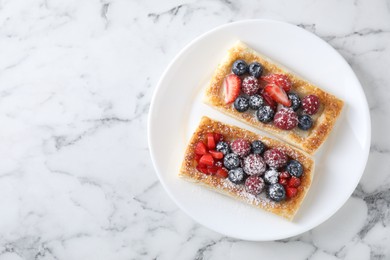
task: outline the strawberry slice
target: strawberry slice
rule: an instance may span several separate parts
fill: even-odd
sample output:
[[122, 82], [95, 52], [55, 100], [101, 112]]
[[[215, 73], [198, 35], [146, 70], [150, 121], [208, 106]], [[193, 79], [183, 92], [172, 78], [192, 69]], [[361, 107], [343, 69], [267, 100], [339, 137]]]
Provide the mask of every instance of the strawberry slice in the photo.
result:
[[275, 111], [277, 108], [277, 103], [265, 92], [264, 92], [261, 94], [267, 104]]
[[291, 187], [287, 187], [286, 190], [286, 196], [289, 198], [295, 197], [297, 194], [297, 188]]
[[221, 152], [216, 151], [214, 150], [210, 150], [209, 152], [212, 156], [214, 159], [222, 159], [224, 156], [225, 155]]
[[199, 163], [199, 161], [202, 156], [203, 155], [195, 154], [195, 158], [194, 156], [195, 161]]
[[279, 178], [279, 182], [278, 180], [279, 184], [280, 184], [284, 186], [287, 186], [288, 184], [288, 179], [283, 178]]
[[288, 186], [291, 187], [295, 188], [299, 187], [301, 183], [300, 179], [294, 176], [292, 176], [290, 180], [288, 182]]
[[241, 86], [242, 81], [240, 77], [234, 74], [230, 74], [226, 77], [225, 78], [223, 84], [224, 98], [225, 104], [229, 104], [235, 101], [235, 99], [239, 96], [240, 92]]
[[196, 169], [200, 172], [201, 172], [205, 174], [209, 174], [208, 170], [206, 166], [203, 166], [199, 164], [199, 165], [196, 166]]
[[280, 87], [284, 89], [283, 90], [287, 92], [291, 90], [292, 84], [290, 80], [286, 75], [282, 74], [271, 74], [261, 77], [261, 79], [269, 83], [275, 84]]
[[206, 145], [202, 142], [198, 142], [195, 147], [195, 154], [202, 155], [203, 155], [207, 153], [207, 149]]
[[201, 164], [209, 166], [213, 166], [214, 164], [214, 160], [211, 154], [207, 153], [205, 154], [200, 158], [199, 163], [200, 164]]
[[208, 168], [207, 166], [208, 173], [212, 175], [215, 175], [220, 168], [215, 166], [209, 166]]
[[287, 107], [290, 107], [291, 105], [291, 99], [290, 101], [285, 91], [280, 87], [274, 84], [269, 84], [264, 88], [264, 92], [268, 94], [273, 100]]
[[221, 141], [223, 141], [223, 136], [222, 135], [218, 133], [214, 133], [214, 137], [215, 141], [216, 144]]
[[218, 177], [223, 178], [227, 178], [228, 176], [228, 171], [224, 168], [219, 168], [216, 173], [215, 175]]
[[214, 134], [213, 133], [209, 133], [206, 135], [207, 141], [207, 145], [208, 149], [212, 150], [215, 149], [216, 145], [214, 137]]

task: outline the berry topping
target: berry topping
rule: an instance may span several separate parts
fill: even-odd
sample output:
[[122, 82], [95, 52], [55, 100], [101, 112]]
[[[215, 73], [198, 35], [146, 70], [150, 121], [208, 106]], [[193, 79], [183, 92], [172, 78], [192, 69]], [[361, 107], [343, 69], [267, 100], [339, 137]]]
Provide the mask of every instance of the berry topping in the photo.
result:
[[221, 141], [223, 141], [223, 136], [222, 135], [218, 133], [214, 133], [215, 144], [216, 143], [217, 143]]
[[252, 152], [255, 154], [262, 154], [265, 150], [266, 147], [265, 146], [263, 142], [259, 140], [256, 140], [251, 143]]
[[286, 154], [285, 154], [280, 150], [276, 148], [274, 148], [264, 152], [264, 159], [265, 161], [270, 167], [275, 168], [280, 168], [286, 165], [288, 158]]
[[286, 194], [287, 198], [291, 198], [296, 196], [297, 194], [297, 188], [291, 187], [287, 187], [286, 190]]
[[279, 178], [279, 179], [278, 183], [284, 186], [287, 186], [289, 180], [285, 178]]
[[229, 153], [230, 152], [230, 148], [228, 144], [229, 143], [223, 142], [225, 141], [221, 141], [219, 142], [218, 142], [216, 146], [216, 150], [223, 153], [225, 155]]
[[217, 177], [223, 178], [227, 178], [228, 176], [228, 171], [224, 168], [219, 168], [215, 174]]
[[249, 175], [258, 175], [264, 173], [264, 172], [266, 169], [266, 165], [263, 159], [260, 155], [256, 154], [251, 154], [244, 158], [243, 163], [243, 168], [246, 174], [247, 173]]
[[259, 83], [257, 79], [253, 76], [249, 76], [245, 77], [242, 83], [242, 90], [245, 94], [249, 95], [253, 95], [257, 93], [259, 89]]
[[283, 130], [290, 130], [296, 127], [298, 123], [298, 117], [296, 113], [291, 109], [287, 108], [282, 108], [275, 114], [273, 122], [275, 126]]
[[261, 79], [269, 83], [274, 84], [280, 87], [285, 91], [287, 92], [291, 90], [292, 84], [290, 80], [286, 75], [280, 74], [271, 74], [261, 77]]
[[198, 171], [208, 175], [209, 173], [207, 167], [208, 166], [198, 164], [196, 167], [196, 168]]
[[200, 158], [199, 163], [201, 165], [213, 166], [214, 164], [214, 160], [212, 156], [213, 155], [206, 153], [208, 154], [205, 154]]
[[284, 171], [279, 174], [279, 178], [284, 179], [288, 179], [292, 176], [286, 171]]
[[264, 105], [264, 100], [262, 96], [255, 94], [257, 95], [253, 95], [249, 97], [249, 107], [254, 110], [257, 110]]
[[240, 76], [244, 74], [248, 71], [248, 66], [246, 62], [242, 60], [237, 60], [233, 63], [232, 67], [232, 71], [235, 75]]
[[239, 96], [234, 102], [234, 108], [239, 112], [244, 112], [248, 110], [249, 108], [249, 101], [246, 97], [242, 96]]
[[271, 199], [277, 202], [279, 202], [285, 199], [286, 197], [286, 192], [284, 188], [281, 184], [277, 183], [269, 185], [268, 194], [270, 198]]
[[305, 131], [311, 128], [313, 124], [313, 122], [312, 118], [308, 115], [301, 115], [299, 116], [298, 117], [298, 126], [301, 130], [305, 130]]
[[235, 139], [231, 144], [231, 148], [232, 152], [240, 156], [240, 157], [244, 157], [249, 154], [251, 150], [251, 146], [250, 142], [244, 139]]
[[218, 160], [223, 158], [224, 156], [225, 155], [221, 152], [213, 150], [210, 150], [209, 152], [212, 156], [213, 158]]
[[207, 169], [209, 174], [214, 175], [216, 174], [219, 168], [215, 166], [208, 166]]
[[273, 110], [276, 110], [277, 108], [277, 104], [266, 92], [262, 92], [262, 97], [264, 98], [265, 104], [266, 105], [270, 106]]
[[288, 184], [289, 185], [287, 186], [292, 187], [296, 188], [300, 186], [301, 182], [300, 178], [298, 178], [294, 176], [293, 176], [289, 179]]
[[303, 173], [303, 167], [301, 163], [295, 160], [292, 160], [288, 162], [286, 169], [289, 174], [296, 177], [301, 177], [301, 176]]
[[206, 145], [202, 142], [201, 141], [197, 143], [195, 147], [195, 154], [199, 155], [203, 155], [207, 153], [207, 149]]
[[249, 74], [257, 78], [258, 78], [262, 75], [263, 71], [263, 67], [260, 63], [256, 62], [254, 62], [249, 65]]
[[278, 183], [278, 180], [279, 172], [278, 172], [274, 169], [271, 169], [267, 170], [264, 174], [264, 179], [266, 183], [271, 184]]
[[224, 80], [223, 84], [224, 98], [225, 104], [229, 104], [233, 102], [239, 96], [241, 87], [241, 78], [236, 75], [232, 74], [229, 74]]
[[238, 155], [233, 153], [229, 153], [231, 154], [227, 154], [224, 158], [224, 166], [228, 169], [232, 169], [237, 168], [240, 164], [240, 160]]
[[289, 100], [287, 95], [285, 91], [280, 87], [274, 84], [267, 84], [264, 89], [264, 92], [268, 94], [273, 100], [285, 106], [290, 107], [291, 105], [291, 101]]
[[211, 150], [215, 149], [216, 144], [215, 141], [214, 134], [212, 133], [208, 133], [207, 135], [206, 133], [207, 145], [208, 149], [212, 149]]
[[299, 110], [298, 109], [301, 105], [301, 101], [299, 97], [296, 93], [288, 93], [288, 97], [291, 101], [291, 108], [295, 111]]
[[223, 167], [223, 162], [221, 161], [217, 161], [216, 163], [215, 161], [215, 166], [221, 168]]
[[275, 113], [273, 109], [269, 106], [262, 106], [256, 113], [256, 115], [259, 121], [263, 123], [267, 123], [271, 121], [272, 121], [273, 118]]
[[315, 95], [308, 95], [302, 99], [302, 107], [304, 112], [309, 115], [313, 115], [313, 114], [317, 113], [318, 110], [320, 106], [320, 102], [318, 97]]
[[245, 174], [242, 168], [237, 168], [230, 170], [228, 173], [228, 177], [231, 182], [235, 184], [239, 184], [243, 183], [245, 178]]
[[263, 191], [264, 187], [265, 186], [264, 181], [261, 177], [257, 175], [253, 175], [248, 177], [245, 182], [245, 188], [247, 192], [253, 195], [258, 195]]

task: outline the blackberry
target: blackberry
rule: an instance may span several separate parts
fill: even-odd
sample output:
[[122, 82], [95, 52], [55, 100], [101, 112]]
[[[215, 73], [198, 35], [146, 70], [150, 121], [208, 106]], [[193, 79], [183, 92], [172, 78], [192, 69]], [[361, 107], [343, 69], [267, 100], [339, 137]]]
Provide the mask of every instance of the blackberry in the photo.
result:
[[240, 76], [244, 74], [248, 71], [248, 66], [246, 62], [242, 60], [237, 60], [233, 63], [232, 68], [232, 72], [238, 76]]
[[286, 193], [285, 189], [281, 184], [277, 183], [273, 184], [272, 184], [269, 186], [268, 193], [269, 198], [274, 201], [279, 202], [285, 199], [286, 197]]
[[228, 169], [233, 169], [239, 167], [241, 162], [240, 163], [240, 159], [238, 155], [233, 153], [228, 153], [230, 154], [225, 155], [224, 160], [224, 166]]
[[266, 147], [265, 146], [263, 142], [259, 140], [256, 140], [251, 143], [252, 152], [255, 154], [262, 154], [265, 150]]
[[223, 153], [224, 155], [228, 155], [226, 154], [230, 153], [230, 148], [228, 143], [221, 141], [219, 142], [218, 142], [216, 146], [216, 150]]
[[244, 182], [246, 176], [242, 168], [237, 168], [230, 170], [228, 173], [228, 177], [231, 182], [235, 184], [240, 184]]
[[264, 106], [264, 102], [265, 102], [262, 96], [255, 94], [257, 95], [253, 95], [249, 97], [249, 107], [254, 110], [258, 110], [260, 107]]
[[286, 169], [289, 174], [293, 176], [298, 177], [298, 178], [302, 176], [303, 172], [303, 167], [301, 163], [295, 160], [290, 160], [287, 164]]
[[263, 71], [263, 67], [260, 63], [256, 62], [254, 62], [249, 65], [249, 74], [257, 78], [258, 78], [262, 75]]
[[249, 108], [249, 100], [247, 98], [243, 96], [238, 96], [234, 102], [234, 108], [239, 112], [244, 112], [248, 110]]
[[256, 115], [259, 121], [263, 123], [267, 123], [272, 121], [273, 118], [275, 113], [273, 109], [269, 106], [264, 106], [257, 110]]
[[299, 116], [298, 117], [298, 127], [301, 129], [306, 131], [307, 130], [311, 128], [313, 124], [313, 122], [312, 118], [308, 115], [301, 115]]

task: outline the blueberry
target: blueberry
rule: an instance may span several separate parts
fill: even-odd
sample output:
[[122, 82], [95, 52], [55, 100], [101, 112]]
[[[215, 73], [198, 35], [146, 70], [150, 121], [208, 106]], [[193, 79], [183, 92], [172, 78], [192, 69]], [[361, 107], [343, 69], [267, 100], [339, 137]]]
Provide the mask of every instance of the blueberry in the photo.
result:
[[237, 168], [230, 170], [228, 173], [228, 177], [231, 182], [235, 184], [242, 184], [245, 180], [246, 175], [245, 174], [242, 168]]
[[216, 146], [216, 150], [223, 153], [225, 155], [229, 153], [230, 153], [230, 148], [228, 143], [221, 141], [219, 142], [218, 142]]
[[263, 142], [259, 140], [256, 140], [251, 143], [252, 152], [255, 154], [262, 154], [265, 150], [266, 147], [265, 146]]
[[235, 109], [239, 112], [244, 112], [248, 110], [249, 108], [249, 101], [246, 97], [242, 96], [238, 96], [234, 102], [234, 105]]
[[268, 196], [274, 201], [279, 202], [285, 199], [286, 197], [286, 192], [284, 188], [281, 184], [277, 183], [274, 183], [269, 186], [268, 192]]
[[312, 118], [308, 115], [302, 115], [298, 116], [298, 127], [303, 130], [307, 130], [311, 128], [313, 124], [313, 122]]
[[272, 169], [270, 169], [264, 173], [264, 178], [265, 182], [269, 184], [273, 184], [278, 182], [278, 178], [279, 174], [276, 170], [271, 168]]
[[301, 101], [299, 97], [296, 93], [288, 93], [288, 97], [291, 101], [291, 108], [295, 111], [299, 110], [298, 109], [301, 105]]
[[259, 78], [262, 74], [263, 70], [263, 66], [259, 63], [258, 62], [254, 62], [249, 65], [249, 74], [257, 78]]
[[240, 76], [244, 74], [248, 71], [248, 66], [246, 62], [242, 60], [237, 60], [233, 63], [232, 68], [232, 72], [238, 76]]
[[233, 169], [239, 167], [241, 162], [238, 155], [233, 153], [228, 153], [224, 158], [224, 166], [228, 169]]
[[263, 106], [258, 110], [256, 114], [259, 121], [264, 123], [268, 123], [268, 122], [272, 121], [273, 118], [275, 113], [273, 109], [269, 106]]
[[288, 162], [286, 168], [287, 172], [291, 175], [299, 178], [300, 177], [302, 176], [303, 172], [303, 168], [302, 164], [295, 160], [292, 160]]
[[253, 95], [249, 97], [249, 107], [254, 110], [257, 110], [264, 105], [264, 101], [265, 102], [262, 96], [255, 94], [257, 95]]

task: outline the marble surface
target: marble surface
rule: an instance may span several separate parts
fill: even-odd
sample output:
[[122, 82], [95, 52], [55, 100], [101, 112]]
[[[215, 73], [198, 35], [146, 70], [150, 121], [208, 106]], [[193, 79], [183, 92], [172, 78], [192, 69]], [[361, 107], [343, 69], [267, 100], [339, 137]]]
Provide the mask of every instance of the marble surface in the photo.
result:
[[[34, 0], [30, 1], [6, 0], [0, 2], [0, 211], [0, 260], [9, 259], [236, 259], [390, 259], [390, 139], [388, 135], [390, 106], [389, 75], [390, 59], [390, 2], [382, 0], [372, 1], [355, 0], [243, 1], [182, 1], [96, 0], [86, 1]], [[174, 204], [163, 189], [156, 176], [149, 155], [146, 132], [148, 111], [153, 91], [160, 76], [173, 57], [196, 36], [225, 23], [250, 18], [266, 18], [286, 21], [300, 26], [316, 34], [337, 49], [353, 68], [362, 84], [369, 102], [372, 120], [372, 143], [369, 160], [362, 180], [350, 199], [333, 217], [315, 229], [293, 238], [269, 242], [246, 242], [223, 236], [197, 224]]]

